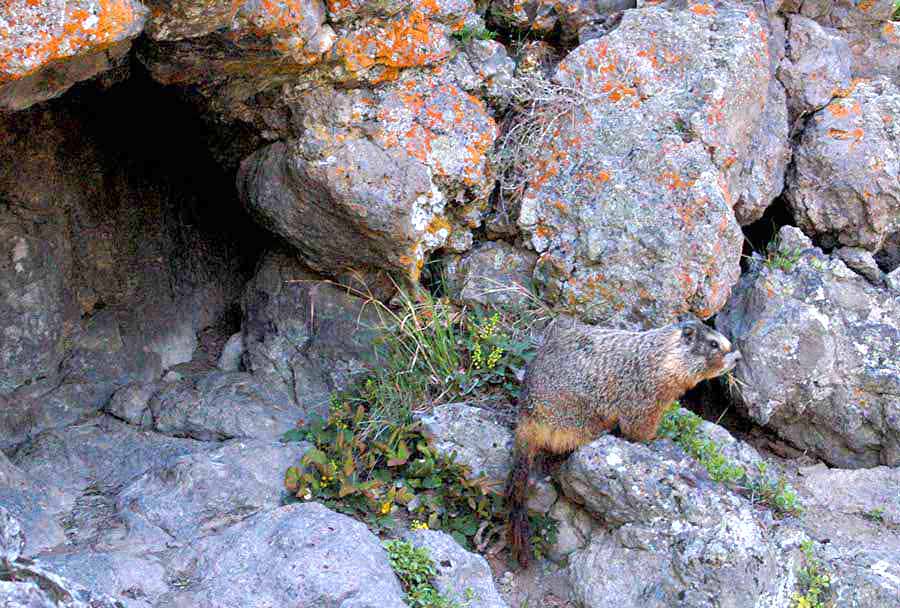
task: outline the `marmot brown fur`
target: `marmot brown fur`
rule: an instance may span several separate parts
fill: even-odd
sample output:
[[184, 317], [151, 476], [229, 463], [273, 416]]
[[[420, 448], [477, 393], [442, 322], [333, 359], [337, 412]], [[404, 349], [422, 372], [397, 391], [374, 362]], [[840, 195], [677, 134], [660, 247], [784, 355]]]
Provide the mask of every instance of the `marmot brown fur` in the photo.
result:
[[513, 555], [527, 568], [530, 534], [525, 504], [529, 475], [537, 456], [543, 453], [560, 454], [568, 453], [618, 426], [627, 440], [648, 441], [654, 439], [663, 414], [670, 404], [701, 381], [731, 371], [741, 356], [724, 336], [695, 319], [648, 331], [636, 332], [590, 326], [571, 319], [560, 319], [549, 329], [544, 343], [526, 369], [520, 399], [521, 411], [516, 431], [515, 456], [507, 490], [510, 513], [509, 542]]

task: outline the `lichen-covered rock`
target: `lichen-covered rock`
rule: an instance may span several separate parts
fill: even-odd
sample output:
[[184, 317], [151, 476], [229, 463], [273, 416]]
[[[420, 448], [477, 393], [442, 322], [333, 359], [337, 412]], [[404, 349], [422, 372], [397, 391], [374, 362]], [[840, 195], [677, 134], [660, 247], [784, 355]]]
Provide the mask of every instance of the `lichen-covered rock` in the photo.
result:
[[786, 171], [792, 155], [790, 140], [790, 127], [784, 87], [776, 79], [772, 79], [769, 84], [768, 94], [759, 127], [755, 134], [751, 143], [750, 151], [744, 161], [743, 181], [745, 185], [734, 206], [735, 217], [742, 226], [750, 224], [760, 219], [767, 208], [783, 192]]
[[110, 68], [130, 47], [130, 40], [142, 32], [148, 11], [141, 3], [134, 0], [77, 0], [69, 2], [34, 2], [27, 0], [8, 0], [0, 13], [0, 110], [20, 110], [34, 104], [60, 95], [77, 82], [91, 77]]
[[200, 606], [211, 608], [290, 606], [309, 608], [346, 605], [356, 608], [405, 608], [404, 595], [378, 539], [363, 524], [343, 515], [335, 513], [316, 503], [292, 505], [256, 514], [216, 535], [199, 540], [176, 556], [173, 566], [192, 584], [183, 590], [174, 590], [161, 599], [159, 605]]
[[472, 245], [471, 229], [479, 224], [492, 184], [487, 158], [498, 129], [480, 101], [454, 86], [426, 76], [374, 91], [298, 90], [292, 108], [294, 130], [299, 139], [273, 144], [244, 160], [238, 180], [244, 201], [263, 225], [287, 239], [312, 269], [333, 276], [347, 269], [399, 269], [416, 279], [428, 252], [442, 246], [461, 252]]
[[766, 32], [755, 12], [738, 6], [698, 4], [687, 10], [653, 7], [625, 12], [619, 27], [603, 38], [587, 42], [572, 52], [559, 66], [554, 79], [584, 101], [553, 125], [551, 140], [525, 164], [534, 168], [522, 200], [518, 224], [540, 255], [534, 275], [544, 297], [592, 321], [649, 325], [661, 324], [689, 310], [705, 318], [722, 308], [737, 277], [742, 237], [731, 208], [740, 190], [744, 164], [763, 109], [770, 77]]
[[861, 247], [874, 251], [881, 248], [886, 236], [900, 229], [900, 122], [896, 118], [900, 113], [900, 90], [886, 78], [857, 83], [847, 97], [835, 100], [808, 121], [794, 154], [794, 164], [788, 177], [786, 195], [798, 224], [808, 234], [818, 237], [825, 246], [844, 245]]
[[507, 604], [502, 598], [495, 587], [490, 567], [483, 556], [464, 550], [451, 535], [439, 531], [420, 530], [407, 532], [404, 537], [414, 546], [425, 548], [435, 565], [437, 574], [434, 580], [435, 588], [443, 595], [454, 602], [474, 608], [508, 608]]
[[462, 256], [454, 256], [448, 260], [446, 269], [449, 289], [454, 299], [466, 304], [507, 304], [524, 303], [531, 291], [532, 274], [537, 256], [532, 252], [520, 250], [503, 241], [488, 241]]
[[849, 468], [900, 463], [900, 309], [900, 302], [890, 290], [875, 287], [836, 258], [824, 255], [795, 227], [783, 227], [767, 261], [758, 257], [741, 281], [727, 307], [717, 318], [717, 326], [744, 354], [734, 373], [740, 382], [740, 399], [751, 418], [759, 424], [767, 425], [784, 438], [835, 465]]
[[[337, 78], [375, 83], [397, 79], [401, 70], [408, 68], [433, 66], [446, 60], [450, 55], [453, 47], [450, 38], [453, 32], [462, 28], [469, 17], [474, 14], [474, 3], [470, 0], [415, 0], [407, 3], [397, 3], [397, 9], [391, 15], [364, 20], [338, 32], [338, 36], [330, 56], [338, 62], [343, 71]], [[348, 4], [347, 8], [354, 8], [352, 2], [332, 1], [328, 7], [346, 13], [342, 6]]]
[[851, 54], [852, 70], [855, 77], [870, 78], [881, 76], [896, 78], [900, 73], [900, 30], [896, 21], [890, 21], [897, 5], [891, 0], [805, 0], [801, 3], [792, 0], [791, 10], [801, 12], [804, 16], [814, 19], [825, 26], [837, 28], [848, 43]]
[[605, 436], [575, 452], [559, 473], [566, 495], [585, 506], [606, 524], [607, 529], [594, 528], [588, 546], [569, 555], [569, 573], [573, 583], [575, 600], [593, 608], [603, 607], [736, 606], [755, 606], [761, 597], [767, 597], [773, 606], [787, 605], [792, 589], [796, 552], [781, 550], [777, 541], [778, 531], [765, 525], [749, 502], [710, 480], [703, 469], [691, 458], [665, 440], [647, 446]]
[[217, 449], [178, 457], [135, 478], [117, 496], [117, 508], [133, 527], [137, 518], [143, 524], [157, 527], [180, 542], [223, 529], [260, 511], [280, 507], [284, 495], [283, 482], [284, 471], [299, 460], [307, 448], [307, 444], [233, 440]]
[[790, 15], [787, 21], [788, 35], [787, 52], [778, 69], [778, 78], [786, 88], [788, 105], [794, 118], [823, 108], [836, 96], [848, 89], [851, 83], [850, 49], [846, 41], [837, 31], [822, 27], [816, 22], [800, 15]]
[[217, 361], [217, 368], [223, 371], [240, 371], [241, 367], [241, 361], [244, 350], [243, 336], [241, 332], [237, 332], [228, 338]]
[[283, 400], [295, 403], [302, 408], [305, 417], [311, 413], [326, 414], [330, 393], [347, 388], [373, 363], [374, 340], [383, 325], [376, 306], [312, 274], [292, 255], [281, 252], [270, 252], [262, 259], [255, 276], [247, 285], [243, 299], [242, 335], [244, 348], [243, 361], [245, 368], [270, 389], [282, 395]]
[[456, 461], [469, 466], [473, 475], [477, 476], [483, 474], [493, 480], [503, 482], [507, 479], [511, 465], [513, 437], [511, 432], [508, 428], [497, 423], [489, 411], [461, 403], [453, 403], [435, 407], [430, 413], [420, 416], [425, 431], [431, 438], [433, 447], [440, 453], [448, 456], [452, 453], [456, 453]]

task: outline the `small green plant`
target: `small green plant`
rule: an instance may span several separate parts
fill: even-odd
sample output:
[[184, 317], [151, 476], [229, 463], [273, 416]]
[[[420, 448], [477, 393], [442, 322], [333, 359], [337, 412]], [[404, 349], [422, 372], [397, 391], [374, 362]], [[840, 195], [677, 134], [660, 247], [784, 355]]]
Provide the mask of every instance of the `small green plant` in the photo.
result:
[[549, 549], [557, 542], [558, 534], [558, 522], [551, 517], [541, 514], [530, 514], [529, 519], [530, 527], [532, 532], [531, 541], [532, 554], [537, 561], [546, 557]]
[[829, 600], [831, 579], [815, 555], [813, 542], [807, 539], [801, 543], [801, 550], [804, 556], [804, 566], [798, 573], [798, 581], [800, 590], [793, 594], [791, 608], [827, 608], [832, 604]]
[[729, 460], [716, 443], [702, 434], [699, 429], [703, 421], [699, 416], [681, 407], [676, 401], [664, 416], [659, 428], [658, 436], [669, 438], [694, 457], [709, 473], [713, 480], [735, 487], [749, 496], [752, 502], [765, 504], [779, 515], [800, 515], [803, 509], [797, 494], [782, 477], [775, 479], [768, 477], [765, 463], [759, 463], [758, 468], [759, 475], [751, 477], [744, 468]]
[[900, 21], [900, 0], [895, 0], [893, 13], [892, 16], [892, 20], [896, 21]]
[[388, 540], [383, 543], [388, 555], [391, 566], [397, 576], [400, 580], [406, 594], [407, 604], [412, 608], [461, 608], [458, 604], [439, 592], [434, 586], [433, 581], [437, 574], [435, 566], [426, 548], [413, 546], [410, 542], [401, 540]]
[[494, 483], [484, 477], [470, 478], [468, 467], [455, 462], [453, 458], [440, 455], [430, 447], [417, 422], [388, 425], [384, 438], [376, 440], [364, 433], [365, 408], [334, 398], [328, 420], [314, 419], [306, 429], [288, 438], [308, 440], [314, 446], [304, 454], [299, 465], [288, 469], [285, 478], [286, 489], [295, 497], [304, 500], [317, 500], [336, 510], [359, 518], [375, 529], [393, 530], [398, 527], [397, 515], [404, 514], [417, 519], [429, 528], [447, 531], [464, 546], [478, 548], [499, 537], [504, 523], [503, 497]]
[[453, 34], [453, 37], [465, 45], [472, 40], [495, 40], [497, 33], [482, 27], [478, 28], [466, 26]]
[[873, 522], [880, 523], [884, 523], [884, 507], [877, 507], [863, 513], [862, 514], [863, 517]]
[[801, 251], [797, 249], [792, 250], [788, 252], [784, 252], [774, 249], [768, 254], [765, 264], [768, 268], [780, 270], [787, 273], [791, 271], [799, 260], [801, 256]]
[[488, 392], [492, 389], [498, 389], [513, 401], [518, 397], [520, 385], [518, 376], [535, 354], [535, 346], [526, 332], [517, 331], [516, 323], [522, 324], [515, 314], [506, 314], [507, 329], [501, 329], [502, 323], [501, 313], [497, 310], [490, 314], [482, 309], [475, 309], [467, 316], [467, 331], [462, 344], [469, 356], [469, 364], [466, 376], [468, 381], [464, 392], [468, 394], [474, 391]]

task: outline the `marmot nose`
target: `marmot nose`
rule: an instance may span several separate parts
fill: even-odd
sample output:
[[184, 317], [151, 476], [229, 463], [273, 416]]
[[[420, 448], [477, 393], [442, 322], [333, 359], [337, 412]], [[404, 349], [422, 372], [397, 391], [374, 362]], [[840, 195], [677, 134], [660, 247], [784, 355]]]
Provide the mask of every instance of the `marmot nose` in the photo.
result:
[[740, 360], [742, 359], [742, 355], [740, 351], [739, 350], [735, 350], [733, 353], [733, 357], [735, 361]]

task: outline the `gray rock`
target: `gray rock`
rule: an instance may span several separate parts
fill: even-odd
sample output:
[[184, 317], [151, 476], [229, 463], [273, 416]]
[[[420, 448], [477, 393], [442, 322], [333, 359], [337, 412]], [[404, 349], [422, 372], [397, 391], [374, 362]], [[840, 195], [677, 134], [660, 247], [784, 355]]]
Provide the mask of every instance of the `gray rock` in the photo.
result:
[[492, 18], [508, 27], [526, 30], [533, 33], [546, 34], [553, 30], [558, 21], [558, 15], [552, 2], [540, 1], [530, 5], [514, 0], [491, 0], [489, 10]]
[[176, 557], [171, 566], [191, 586], [166, 594], [158, 604], [164, 606], [200, 606], [211, 608], [242, 606], [252, 608], [288, 605], [306, 608], [325, 606], [344, 606], [348, 608], [405, 608], [404, 595], [378, 539], [361, 523], [331, 511], [316, 503], [292, 505], [254, 515], [216, 535], [200, 539]]
[[114, 598], [127, 608], [157, 608], [156, 600], [168, 590], [170, 581], [166, 569], [166, 558], [157, 554], [158, 546], [137, 544], [117, 550], [109, 551], [97, 551], [87, 548], [62, 551], [40, 556], [37, 560], [40, 566], [94, 592], [98, 592]]
[[781, 195], [784, 188], [786, 170], [791, 158], [791, 149], [789, 135], [790, 128], [784, 88], [778, 80], [772, 79], [769, 84], [769, 88], [760, 124], [751, 142], [750, 152], [744, 160], [744, 175], [745, 185], [734, 207], [735, 217], [741, 225], [747, 225], [759, 219], [775, 198]]
[[295, 257], [284, 253], [271, 252], [264, 257], [253, 280], [247, 285], [243, 299], [243, 313], [242, 332], [244, 346], [243, 365], [271, 389], [302, 408], [305, 415], [316, 413], [325, 416], [331, 392], [350, 387], [374, 360], [374, 340], [383, 326], [377, 303], [367, 301], [310, 273]]
[[588, 546], [569, 555], [569, 572], [576, 600], [586, 606], [599, 607], [740, 606], [754, 606], [761, 597], [767, 597], [773, 606], [787, 605], [792, 591], [796, 553], [779, 548], [777, 531], [765, 527], [750, 503], [712, 481], [695, 461], [665, 440], [645, 446], [606, 436], [577, 450], [560, 471], [560, 480], [567, 495], [602, 519], [608, 529], [594, 528]]
[[260, 511], [280, 506], [285, 492], [283, 487], [284, 473], [288, 467], [298, 463], [308, 446], [304, 444], [233, 440], [214, 450], [181, 456], [149, 471], [129, 483], [117, 496], [117, 508], [129, 522], [138, 517], [145, 524], [157, 527], [179, 542], [188, 542], [195, 537], [223, 529]]
[[900, 463], [900, 418], [895, 407], [900, 396], [900, 302], [891, 291], [874, 287], [835, 257], [824, 256], [797, 228], [783, 227], [769, 255], [770, 262], [757, 258], [742, 279], [726, 309], [717, 317], [717, 327], [735, 343], [744, 356], [734, 372], [740, 387], [740, 401], [752, 420], [767, 426], [791, 442], [834, 465], [851, 468]]
[[0, 256], [9, 262], [0, 266], [0, 290], [4, 295], [0, 307], [0, 394], [7, 394], [23, 384], [53, 374], [60, 357], [59, 341], [62, 337], [62, 324], [66, 306], [63, 270], [53, 263], [53, 244], [29, 236], [26, 225], [0, 225]]
[[[808, 121], [794, 153], [794, 163], [788, 176], [786, 194], [798, 226], [810, 235], [818, 237], [824, 246], [847, 245], [876, 251], [882, 247], [886, 236], [900, 230], [900, 182], [896, 179], [900, 171], [900, 123], [884, 117], [900, 115], [900, 90], [886, 78], [856, 84], [849, 96], [835, 100]], [[873, 158], [878, 158], [880, 162], [869, 162]]]
[[550, 517], [557, 522], [557, 541], [550, 547], [548, 557], [559, 564], [565, 562], [572, 553], [585, 547], [588, 543], [595, 525], [593, 519], [584, 509], [565, 497], [561, 497], [553, 506], [549, 513]]
[[101, 593], [87, 589], [53, 572], [47, 570], [39, 563], [20, 561], [11, 563], [4, 577], [9, 579], [0, 580], [0, 601], [5, 608], [123, 608], [121, 603]]
[[511, 465], [513, 438], [511, 431], [506, 427], [499, 424], [489, 411], [461, 403], [453, 403], [435, 407], [431, 412], [421, 417], [425, 432], [429, 435], [435, 449], [440, 453], [448, 456], [452, 453], [456, 453], [456, 461], [469, 466], [474, 477], [483, 474], [494, 481], [503, 482], [507, 479]]
[[852, 515], [861, 516], [877, 513], [887, 526], [900, 529], [900, 469], [881, 466], [868, 469], [847, 470], [831, 469], [822, 464], [801, 469], [802, 489], [812, 495], [808, 502], [846, 516]]
[[186, 439], [179, 439], [139, 430], [112, 418], [101, 417], [90, 421], [61, 430], [44, 432], [15, 451], [10, 458], [12, 462], [32, 479], [47, 486], [60, 488], [68, 492], [81, 493], [90, 486], [101, 486], [105, 488], [117, 488], [151, 468], [159, 466], [170, 458], [196, 451], [212, 449], [217, 445]]
[[[277, 389], [247, 373], [218, 371], [193, 375], [183, 380], [166, 385], [149, 400], [148, 406], [152, 416], [153, 428], [160, 433], [180, 437], [189, 437], [205, 441], [218, 441], [237, 438], [277, 439], [296, 426], [306, 413]], [[143, 413], [139, 419], [147, 420]]]
[[588, 41], [573, 51], [558, 67], [553, 80], [572, 90], [561, 94], [574, 100], [575, 110], [557, 119], [559, 132], [523, 163], [532, 169], [517, 223], [539, 256], [534, 275], [542, 297], [591, 321], [645, 326], [662, 324], [689, 310], [706, 319], [723, 306], [738, 275], [742, 236], [731, 209], [735, 202], [730, 194], [743, 192], [744, 164], [765, 105], [770, 78], [763, 24], [743, 7], [728, 4], [716, 9], [715, 14], [655, 6], [624, 12], [620, 25], [601, 39]]
[[660, 441], [649, 447], [624, 441], [607, 434], [575, 452], [560, 469], [559, 480], [566, 495], [611, 526], [620, 526], [627, 523], [646, 524], [681, 519], [696, 525], [711, 526], [721, 513], [741, 509], [743, 505], [738, 496], [723, 490], [721, 486], [712, 481], [693, 459], [667, 441]]
[[152, 415], [149, 405], [150, 399], [165, 386], [162, 382], [152, 382], [146, 383], [135, 382], [125, 385], [114, 393], [105, 407], [104, 411], [117, 418], [140, 428], [152, 428], [153, 424]]
[[22, 554], [25, 547], [25, 535], [17, 519], [5, 508], [0, 505], [0, 564], [4, 561], [14, 561]]
[[218, 360], [217, 365], [218, 369], [225, 371], [240, 371], [241, 360], [244, 350], [243, 337], [242, 333], [238, 332], [231, 336], [226, 343]]
[[531, 292], [532, 274], [537, 257], [534, 253], [520, 250], [502, 241], [488, 241], [462, 256], [454, 256], [448, 260], [446, 269], [449, 291], [454, 299], [465, 304], [525, 304]]
[[896, 292], [900, 292], [900, 268], [899, 268], [885, 275], [885, 282], [888, 287]]
[[843, 607], [878, 608], [885, 606], [896, 606], [900, 597], [900, 552], [880, 549], [868, 549], [850, 545], [834, 545], [830, 543], [822, 550], [825, 566], [832, 574], [831, 592], [834, 605]]
[[490, 567], [483, 556], [464, 550], [450, 535], [443, 532], [427, 530], [407, 531], [404, 536], [413, 546], [426, 548], [435, 565], [437, 572], [434, 583], [438, 591], [450, 600], [472, 608], [508, 608], [507, 604], [502, 598], [495, 587]]
[[840, 91], [849, 89], [851, 82], [851, 52], [846, 40], [835, 30], [824, 28], [811, 19], [798, 15], [790, 15], [787, 20], [788, 34], [787, 52], [778, 69], [778, 78], [786, 88], [788, 105], [793, 118], [816, 111], [826, 106]]
[[63, 543], [67, 539], [57, 517], [70, 506], [74, 498], [57, 488], [31, 478], [10, 462], [4, 454], [0, 451], [0, 503], [5, 509], [8, 516], [16, 520], [16, 525], [22, 532], [25, 546], [17, 552], [27, 558]]
[[528, 492], [526, 500], [526, 508], [530, 511], [542, 514], [547, 514], [554, 505], [559, 497], [551, 477], [539, 478], [532, 477], [529, 480]]
[[885, 275], [878, 266], [874, 256], [870, 251], [856, 247], [843, 247], [838, 249], [834, 252], [850, 269], [867, 279], [872, 284], [876, 286], [883, 286], [885, 283]]

